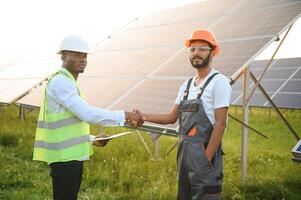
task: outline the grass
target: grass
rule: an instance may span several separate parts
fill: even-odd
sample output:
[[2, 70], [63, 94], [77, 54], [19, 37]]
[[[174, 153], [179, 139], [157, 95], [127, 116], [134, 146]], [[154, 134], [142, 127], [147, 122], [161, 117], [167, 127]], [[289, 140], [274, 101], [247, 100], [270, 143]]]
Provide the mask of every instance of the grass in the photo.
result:
[[[248, 182], [245, 186], [241, 183], [240, 172], [241, 138], [241, 125], [230, 119], [223, 141], [224, 150], [226, 154], [224, 158], [224, 174], [225, 172], [223, 199], [301, 199], [301, 165], [291, 162], [291, 149], [297, 142], [273, 111], [258, 108], [250, 111], [250, 125], [265, 133], [270, 139], [265, 139], [250, 131], [248, 147]], [[111, 141], [106, 148], [94, 148], [94, 154], [89, 161], [85, 162], [84, 176], [79, 195], [79, 199], [111, 200], [166, 199], [176, 199], [177, 188], [176, 165], [175, 159], [176, 151], [165, 157], [166, 152], [178, 139], [166, 136], [160, 137], [160, 158], [155, 161], [145, 150], [137, 135], [130, 135]], [[18, 109], [14, 106], [0, 108], [0, 199], [14, 199], [19, 200], [26, 199], [52, 199], [51, 180], [49, 174], [49, 167], [44, 163], [31, 161], [37, 115], [37, 111], [27, 113], [25, 121], [18, 120]], [[301, 133], [301, 110], [281, 110], [299, 134]], [[105, 133], [111, 134], [128, 130], [125, 128], [117, 128], [105, 127]], [[153, 146], [149, 134], [143, 133], [143, 137], [152, 150]], [[231, 108], [230, 112], [241, 119], [241, 111], [236, 108]], [[92, 133], [97, 135], [98, 127], [92, 126]]]

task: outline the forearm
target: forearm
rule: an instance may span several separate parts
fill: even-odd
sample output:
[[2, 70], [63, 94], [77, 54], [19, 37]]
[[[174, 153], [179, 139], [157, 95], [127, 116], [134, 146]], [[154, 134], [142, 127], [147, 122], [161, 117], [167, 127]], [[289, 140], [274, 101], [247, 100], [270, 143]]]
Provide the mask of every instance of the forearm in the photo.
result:
[[67, 110], [71, 112], [78, 118], [82, 121], [89, 123], [100, 125], [123, 126], [125, 118], [123, 111], [111, 111], [94, 107], [89, 105], [79, 94], [77, 89], [75, 85], [65, 77], [61, 76], [52, 81], [46, 90], [49, 99], [51, 97], [55, 101], [62, 106]]
[[103, 125], [114, 126], [123, 126], [124, 119], [125, 119], [124, 115], [124, 111], [111, 111], [91, 106], [79, 96], [77, 94], [73, 95], [70, 95], [68, 99], [64, 99], [60, 101], [63, 106], [68, 110], [78, 117], [81, 120], [91, 124]]
[[206, 154], [208, 159], [211, 161], [215, 153], [218, 149], [221, 143], [224, 132], [226, 125], [227, 124], [216, 124], [214, 128], [210, 138], [209, 141], [208, 145], [206, 149]]
[[84, 121], [88, 123], [99, 125], [108, 126], [123, 126], [124, 120], [125, 120], [125, 116], [124, 111], [111, 111], [103, 109], [95, 108], [96, 107], [91, 107], [88, 109], [82, 109], [82, 112], [78, 112], [76, 113], [79, 118]]
[[176, 122], [177, 121], [177, 117], [173, 117], [172, 114], [155, 114], [145, 113], [144, 115], [145, 121], [152, 122], [152, 123], [165, 124], [172, 124]]

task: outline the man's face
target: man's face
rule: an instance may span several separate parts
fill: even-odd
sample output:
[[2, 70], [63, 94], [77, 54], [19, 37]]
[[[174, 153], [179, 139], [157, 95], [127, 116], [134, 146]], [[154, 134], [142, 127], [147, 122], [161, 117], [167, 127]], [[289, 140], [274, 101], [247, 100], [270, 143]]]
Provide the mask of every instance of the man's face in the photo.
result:
[[190, 61], [193, 67], [198, 69], [207, 67], [208, 65], [211, 61], [212, 50], [207, 42], [203, 41], [193, 41], [188, 49], [189, 51], [189, 55]]
[[67, 68], [70, 72], [78, 74], [79, 73], [83, 73], [87, 64], [87, 53], [83, 53], [70, 51], [63, 51], [62, 54], [63, 65]]

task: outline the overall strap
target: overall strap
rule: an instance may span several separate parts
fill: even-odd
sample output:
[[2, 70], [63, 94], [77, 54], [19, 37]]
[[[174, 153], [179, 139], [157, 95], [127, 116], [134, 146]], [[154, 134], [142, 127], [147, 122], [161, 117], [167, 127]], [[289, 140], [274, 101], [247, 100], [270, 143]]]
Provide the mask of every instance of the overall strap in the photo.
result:
[[209, 77], [203, 86], [203, 87], [200, 88], [201, 92], [198, 94], [197, 98], [200, 99], [205, 89], [212, 79], [218, 74], [220, 73], [215, 72], [217, 73], [215, 73]]
[[187, 100], [188, 98], [190, 86], [193, 79], [194, 78], [190, 78], [188, 81], [185, 92], [184, 91], [184, 95], [183, 100]]

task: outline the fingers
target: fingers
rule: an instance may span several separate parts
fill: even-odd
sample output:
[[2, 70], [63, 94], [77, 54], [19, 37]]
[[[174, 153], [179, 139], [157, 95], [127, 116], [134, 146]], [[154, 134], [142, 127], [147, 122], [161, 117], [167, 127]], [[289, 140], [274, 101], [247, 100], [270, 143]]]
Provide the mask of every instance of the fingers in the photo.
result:
[[143, 121], [147, 121], [145, 119], [145, 115], [141, 110], [137, 109], [133, 109], [132, 112], [132, 113], [136, 113], [140, 115], [142, 117]]
[[[101, 147], [105, 147], [109, 141], [110, 140], [94, 140], [93, 143], [94, 146]], [[100, 134], [95, 137], [96, 138], [104, 138], [109, 136], [106, 135]]]
[[135, 128], [139, 127], [143, 124], [145, 120], [143, 116], [143, 114], [140, 110], [136, 109], [133, 109], [132, 112], [125, 112], [126, 116], [126, 121], [131, 127]]
[[129, 115], [128, 113], [128, 117], [126, 121], [132, 126], [130, 127], [136, 128], [142, 125], [144, 122], [143, 118], [141, 114], [135, 110], [133, 110]]

